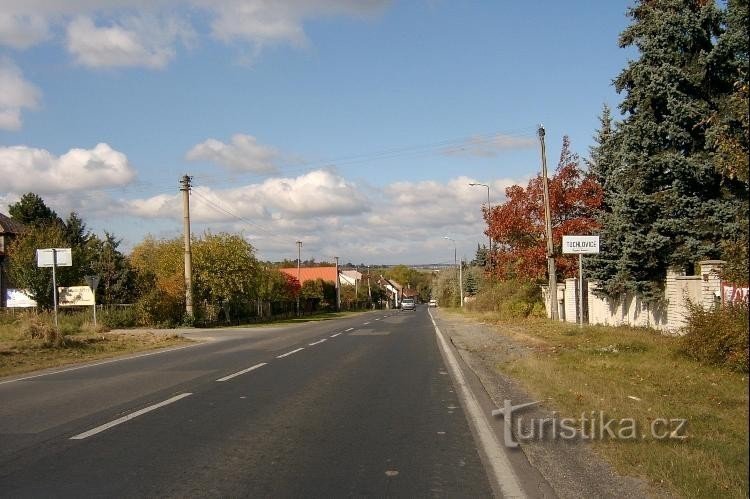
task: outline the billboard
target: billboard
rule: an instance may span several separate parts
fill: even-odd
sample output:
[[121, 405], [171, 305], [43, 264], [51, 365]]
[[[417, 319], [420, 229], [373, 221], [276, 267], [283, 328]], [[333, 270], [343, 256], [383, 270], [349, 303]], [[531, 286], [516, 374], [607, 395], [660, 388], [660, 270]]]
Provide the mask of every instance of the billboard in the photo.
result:
[[63, 307], [68, 306], [95, 306], [94, 295], [91, 289], [87, 286], [73, 286], [71, 287], [58, 287], [59, 306]]
[[6, 308], [32, 308], [37, 306], [37, 302], [31, 298], [28, 290], [16, 289], [6, 289]]

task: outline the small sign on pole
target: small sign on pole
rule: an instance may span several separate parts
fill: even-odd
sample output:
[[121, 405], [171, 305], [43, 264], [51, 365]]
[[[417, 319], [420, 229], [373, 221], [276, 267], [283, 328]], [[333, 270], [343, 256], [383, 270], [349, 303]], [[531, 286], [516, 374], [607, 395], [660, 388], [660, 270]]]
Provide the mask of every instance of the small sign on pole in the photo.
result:
[[579, 325], [583, 325], [583, 315], [584, 310], [583, 303], [583, 254], [599, 254], [599, 236], [586, 236], [564, 235], [562, 239], [562, 249], [564, 254], [578, 254], [579, 258], [579, 274], [578, 278], [579, 300]]
[[38, 267], [51, 267], [53, 280], [53, 300], [55, 323], [55, 328], [58, 328], [58, 300], [56, 278], [56, 267], [61, 266], [72, 266], [72, 253], [71, 248], [48, 248], [46, 249], [37, 249], [37, 263]]

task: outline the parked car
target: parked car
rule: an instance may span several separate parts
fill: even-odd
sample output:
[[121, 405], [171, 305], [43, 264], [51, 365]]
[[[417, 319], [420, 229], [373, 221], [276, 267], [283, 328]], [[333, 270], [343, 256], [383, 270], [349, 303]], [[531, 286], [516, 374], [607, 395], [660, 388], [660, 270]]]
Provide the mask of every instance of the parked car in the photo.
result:
[[428, 305], [430, 307], [437, 307], [437, 300], [435, 299], [430, 299]]
[[404, 310], [412, 310], [412, 311], [416, 310], [416, 306], [415, 301], [413, 298], [404, 298], [401, 303], [401, 309]]

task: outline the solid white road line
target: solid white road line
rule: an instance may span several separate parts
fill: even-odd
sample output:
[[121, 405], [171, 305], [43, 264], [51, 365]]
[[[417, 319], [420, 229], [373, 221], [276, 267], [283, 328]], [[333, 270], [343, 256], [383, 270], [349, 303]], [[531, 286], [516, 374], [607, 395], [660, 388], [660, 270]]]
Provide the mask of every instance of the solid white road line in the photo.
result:
[[184, 346], [160, 350], [142, 354], [119, 358], [93, 363], [87, 364], [49, 372], [4, 381], [0, 381], [0, 385], [6, 384], [59, 374], [82, 369], [104, 365], [117, 362], [121, 362], [165, 353], [172, 352], [205, 344], [198, 342], [197, 343]]
[[216, 380], [218, 382], [223, 382], [246, 373], [257, 369], [266, 365], [268, 364], [266, 363], [261, 363], [253, 366], [249, 368], [245, 369], [224, 377]]
[[191, 393], [183, 393], [159, 403], [134, 412], [105, 424], [92, 429], [72, 437], [69, 439], [76, 440], [81, 440], [99, 433], [149, 412], [180, 400], [193, 394]]
[[278, 359], [283, 358], [298, 352], [305, 349], [302, 347], [300, 348], [299, 348], [276, 357]]
[[325, 338], [324, 338], [320, 340], [312, 343], [309, 343], [309, 346], [313, 346], [324, 342], [328, 340]]
[[478, 436], [483, 450], [488, 459], [493, 476], [501, 491], [503, 497], [526, 497], [524, 492], [506, 454], [489, 424], [478, 402], [474, 396], [465, 379], [457, 360], [431, 314], [428, 309], [429, 315], [435, 329], [438, 342], [447, 361], [448, 366], [459, 389], [462, 399], [465, 403], [468, 417]]
[[329, 337], [334, 338], [342, 334], [341, 332], [334, 334]]
[[352, 327], [347, 329], [344, 331], [347, 332], [354, 330], [354, 328]]

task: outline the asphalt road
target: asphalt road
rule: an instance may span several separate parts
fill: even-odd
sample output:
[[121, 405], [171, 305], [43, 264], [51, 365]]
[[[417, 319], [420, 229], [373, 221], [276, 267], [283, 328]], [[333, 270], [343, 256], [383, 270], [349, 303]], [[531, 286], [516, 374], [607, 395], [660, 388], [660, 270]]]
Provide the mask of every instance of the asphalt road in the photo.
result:
[[435, 330], [424, 305], [414, 312], [376, 311], [347, 318], [292, 326], [192, 332], [215, 339], [187, 347], [13, 380], [0, 380], [0, 497], [178, 496], [327, 497], [486, 497], [494, 495], [460, 400], [437, 345]]

